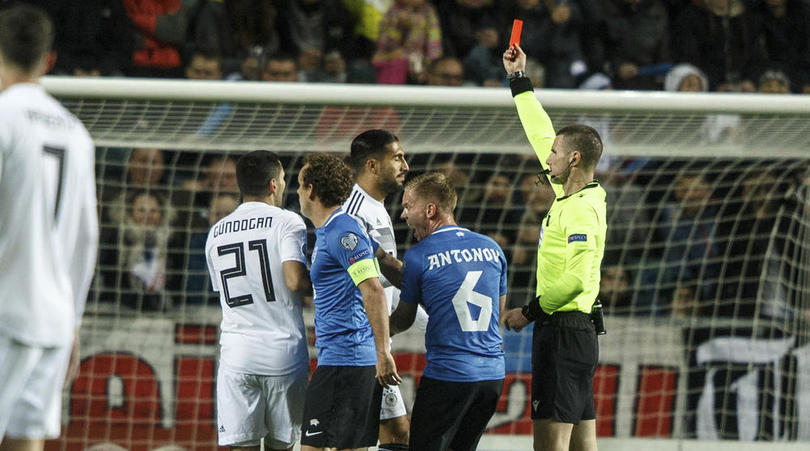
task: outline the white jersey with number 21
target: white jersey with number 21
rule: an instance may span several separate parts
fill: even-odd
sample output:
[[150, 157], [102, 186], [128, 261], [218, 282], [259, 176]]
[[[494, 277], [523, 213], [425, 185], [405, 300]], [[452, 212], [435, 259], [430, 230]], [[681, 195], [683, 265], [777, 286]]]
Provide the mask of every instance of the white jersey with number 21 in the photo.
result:
[[213, 226], [209, 232], [205, 250], [213, 290], [219, 292], [222, 310], [220, 365], [232, 371], [250, 374], [274, 376], [290, 374], [308, 366], [308, 357], [302, 313], [302, 298], [286, 286], [282, 263], [288, 260], [306, 264], [306, 227], [301, 217], [294, 213], [262, 202], [246, 202]]

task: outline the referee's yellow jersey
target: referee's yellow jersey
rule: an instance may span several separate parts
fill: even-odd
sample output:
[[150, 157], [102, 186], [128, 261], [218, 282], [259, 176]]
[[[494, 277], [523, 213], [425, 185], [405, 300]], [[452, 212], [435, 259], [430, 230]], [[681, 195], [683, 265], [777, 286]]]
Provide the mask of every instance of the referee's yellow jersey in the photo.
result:
[[[588, 314], [599, 293], [600, 267], [604, 251], [607, 226], [606, 221], [606, 193], [599, 183], [594, 181], [575, 193], [565, 197], [562, 185], [552, 184], [556, 197], [543, 221], [540, 234], [537, 267], [537, 294], [540, 298], [540, 306], [547, 313], [579, 310]], [[527, 136], [543, 168], [550, 153], [556, 135], [550, 119], [532, 90], [517, 94], [514, 98], [519, 116]]]

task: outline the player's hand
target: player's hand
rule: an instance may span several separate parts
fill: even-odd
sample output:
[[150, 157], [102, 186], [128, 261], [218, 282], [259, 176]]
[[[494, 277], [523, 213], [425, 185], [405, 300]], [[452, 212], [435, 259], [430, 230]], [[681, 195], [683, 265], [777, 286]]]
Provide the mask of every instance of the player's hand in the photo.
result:
[[502, 322], [508, 330], [514, 330], [515, 332], [519, 332], [525, 327], [529, 324], [529, 320], [523, 315], [521, 308], [515, 308], [508, 311], [503, 315]]
[[79, 373], [80, 361], [80, 342], [79, 331], [77, 328], [74, 333], [74, 340], [72, 346], [71, 352], [65, 377], [65, 384], [71, 384], [75, 380]]
[[508, 48], [503, 55], [503, 64], [507, 73], [511, 73], [517, 71], [524, 71], [526, 66], [526, 55], [519, 46], [515, 44]]
[[398, 385], [403, 381], [397, 372], [396, 365], [390, 352], [387, 352], [381, 356], [379, 353], [376, 366], [376, 378], [380, 384], [382, 386], [386, 388], [393, 385]]

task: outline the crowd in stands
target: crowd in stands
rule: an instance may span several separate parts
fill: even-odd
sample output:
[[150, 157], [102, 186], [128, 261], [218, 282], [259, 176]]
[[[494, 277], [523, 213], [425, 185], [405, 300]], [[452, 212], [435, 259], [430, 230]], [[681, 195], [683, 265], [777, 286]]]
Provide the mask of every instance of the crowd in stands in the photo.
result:
[[[522, 46], [530, 58], [526, 69], [535, 86], [555, 88], [810, 93], [810, 0], [143, 0], [31, 1], [45, 7], [56, 18], [58, 60], [52, 73], [85, 76], [173, 77], [200, 80], [422, 84], [434, 86], [505, 86], [501, 58], [514, 17], [524, 20]], [[659, 317], [771, 317], [790, 322], [810, 320], [804, 283], [810, 254], [797, 237], [809, 231], [807, 168], [787, 159], [782, 167], [763, 172], [758, 161], [712, 159], [693, 167], [683, 161], [657, 159], [607, 160], [597, 172], [608, 193], [609, 234], [603, 271], [601, 296], [609, 314], [648, 315]], [[140, 149], [99, 149], [98, 168], [102, 231], [96, 298], [133, 311], [166, 311], [194, 305], [216, 305], [202, 254], [208, 228], [238, 205], [234, 155]], [[534, 156], [467, 154], [419, 155], [409, 157], [413, 171], [442, 170], [450, 176], [460, 194], [456, 215], [460, 224], [492, 236], [505, 250], [511, 264], [509, 303], [521, 306], [534, 292], [534, 268], [540, 225], [553, 195], [546, 182], [538, 182]], [[372, 118], [324, 108], [319, 126], [331, 129], [397, 128], [396, 112], [380, 108]], [[712, 115], [698, 132], [705, 143], [739, 142], [740, 116]], [[398, 198], [389, 200], [402, 250], [413, 242], [398, 214]], [[232, 114], [224, 102], [198, 132], [217, 126], [217, 118]], [[287, 154], [284, 162], [292, 181], [300, 166], [298, 156]], [[284, 205], [297, 211], [294, 188], [289, 190]], [[609, 149], [610, 130], [586, 119], [603, 134]]]
[[46, 7], [57, 23], [57, 74], [283, 81], [492, 86], [503, 86], [502, 58], [513, 18], [524, 20], [522, 46], [531, 59], [529, 66], [537, 87], [561, 88], [810, 93], [810, 0], [91, 0], [85, 1], [27, 0]]

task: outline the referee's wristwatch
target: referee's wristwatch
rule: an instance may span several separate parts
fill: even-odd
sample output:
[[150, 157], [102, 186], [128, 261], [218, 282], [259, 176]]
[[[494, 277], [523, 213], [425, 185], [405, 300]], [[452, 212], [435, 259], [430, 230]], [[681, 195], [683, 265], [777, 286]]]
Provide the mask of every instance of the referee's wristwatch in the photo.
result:
[[528, 78], [526, 72], [522, 70], [518, 70], [510, 73], [507, 76], [507, 80], [510, 82], [516, 79], [523, 78]]

